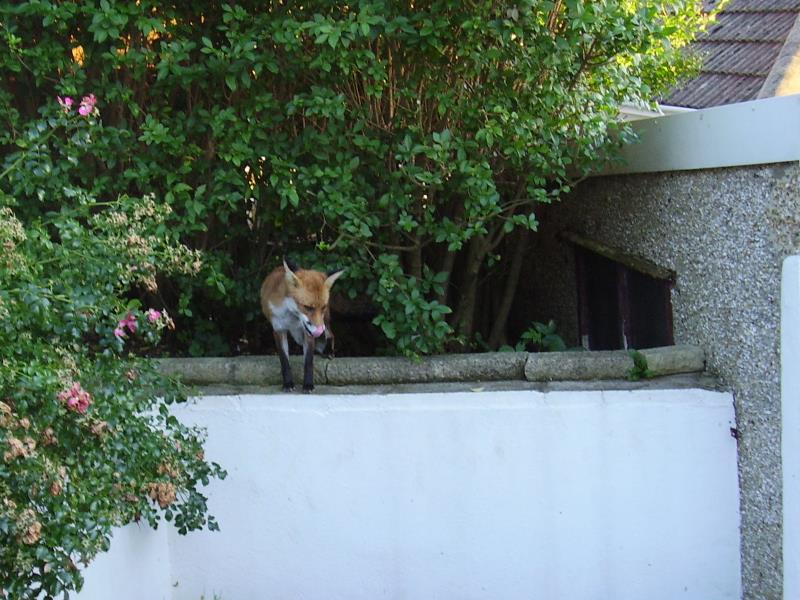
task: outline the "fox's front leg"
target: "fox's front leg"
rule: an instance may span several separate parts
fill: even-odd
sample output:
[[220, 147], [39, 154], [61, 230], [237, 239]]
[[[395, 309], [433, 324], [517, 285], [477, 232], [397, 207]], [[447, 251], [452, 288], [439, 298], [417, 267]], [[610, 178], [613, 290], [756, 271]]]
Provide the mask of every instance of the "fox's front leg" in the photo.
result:
[[305, 343], [303, 347], [304, 355], [304, 368], [303, 391], [308, 393], [314, 390], [314, 385], [313, 378], [314, 374], [313, 365], [316, 340], [312, 336], [306, 335], [305, 338]]
[[288, 339], [286, 331], [274, 331], [274, 337], [281, 366], [281, 373], [284, 391], [292, 391], [294, 387], [293, 375], [289, 364], [288, 355]]

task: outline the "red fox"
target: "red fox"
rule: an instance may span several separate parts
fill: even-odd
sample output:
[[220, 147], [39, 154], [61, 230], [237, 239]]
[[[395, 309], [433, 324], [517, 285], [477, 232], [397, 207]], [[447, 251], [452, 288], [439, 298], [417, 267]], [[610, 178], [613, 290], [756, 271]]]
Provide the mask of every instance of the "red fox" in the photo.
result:
[[319, 271], [299, 269], [294, 265], [290, 266], [284, 258], [283, 266], [276, 268], [263, 281], [260, 293], [262, 311], [271, 323], [281, 366], [281, 372], [284, 391], [294, 390], [293, 376], [288, 361], [288, 333], [303, 348], [304, 366], [303, 391], [308, 392], [314, 390], [313, 375], [313, 359], [314, 351], [322, 353], [329, 342], [333, 348], [333, 334], [330, 329], [329, 295], [332, 285], [342, 274], [344, 269], [328, 274]]

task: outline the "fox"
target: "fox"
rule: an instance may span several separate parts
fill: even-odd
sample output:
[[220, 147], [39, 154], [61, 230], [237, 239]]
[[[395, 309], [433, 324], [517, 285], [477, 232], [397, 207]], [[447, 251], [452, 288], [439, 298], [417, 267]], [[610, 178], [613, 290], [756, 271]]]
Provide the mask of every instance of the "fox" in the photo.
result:
[[283, 264], [268, 274], [261, 285], [260, 294], [261, 308], [271, 325], [280, 361], [283, 390], [287, 392], [294, 390], [294, 382], [288, 359], [289, 354], [288, 335], [303, 349], [304, 362], [303, 391], [308, 393], [314, 390], [313, 371], [314, 352], [323, 353], [329, 343], [332, 351], [334, 346], [334, 336], [330, 327], [329, 297], [332, 286], [343, 273], [344, 268], [328, 274], [314, 270], [302, 269], [284, 259]]

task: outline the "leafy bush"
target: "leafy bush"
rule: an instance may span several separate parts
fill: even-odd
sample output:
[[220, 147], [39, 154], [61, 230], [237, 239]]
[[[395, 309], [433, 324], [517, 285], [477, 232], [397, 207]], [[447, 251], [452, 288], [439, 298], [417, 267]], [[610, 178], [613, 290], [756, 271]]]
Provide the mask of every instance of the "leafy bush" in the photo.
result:
[[165, 278], [160, 295], [181, 325], [176, 345], [194, 352], [256, 350], [264, 322], [258, 310], [258, 285], [286, 248], [303, 264], [318, 267], [346, 266], [351, 297], [367, 292], [379, 311], [375, 321], [397, 352], [439, 352], [456, 333], [468, 345], [477, 331], [476, 315], [492, 312], [496, 326], [481, 335], [499, 346], [524, 255], [525, 232], [538, 229], [537, 206], [554, 201], [609, 157], [630, 132], [617, 118], [621, 103], [649, 104], [686, 72], [691, 61], [681, 49], [705, 21], [700, 0], [631, 1], [539, 0], [464, 3], [459, 0], [278, 3], [263, 1], [167, 3], [152, 0], [0, 1], [0, 95], [1, 145], [24, 143], [24, 132], [45, 99], [90, 88], [104, 99], [103, 124], [92, 145], [71, 156], [73, 162], [17, 178], [10, 189], [31, 214], [45, 214], [61, 189], [79, 185], [99, 197], [158, 195], [180, 216], [174, 230], [185, 244], [206, 254], [199, 276]]
[[[145, 352], [173, 322], [165, 311], [124, 299], [131, 287], [155, 288], [155, 270], [176, 276], [195, 274], [200, 265], [197, 253], [179, 244], [169, 228], [170, 208], [149, 197], [97, 201], [91, 192], [74, 184], [58, 188], [57, 176], [73, 158], [87, 156], [98, 120], [95, 98], [86, 96], [80, 106], [63, 98], [43, 110], [47, 117], [31, 124], [18, 138], [20, 150], [8, 157], [10, 166], [0, 173], [0, 424], [0, 597], [20, 599], [57, 596], [82, 587], [80, 567], [109, 546], [111, 528], [142, 519], [155, 527], [162, 518], [173, 522], [180, 532], [218, 525], [207, 513], [206, 499], [197, 488], [213, 477], [225, 476], [218, 465], [204, 462], [203, 431], [185, 426], [169, 414], [169, 404], [185, 399], [183, 388], [159, 375], [151, 364], [131, 354]], [[20, 199], [8, 192], [29, 184], [41, 192], [37, 201], [48, 210], [31, 209], [26, 193]]]

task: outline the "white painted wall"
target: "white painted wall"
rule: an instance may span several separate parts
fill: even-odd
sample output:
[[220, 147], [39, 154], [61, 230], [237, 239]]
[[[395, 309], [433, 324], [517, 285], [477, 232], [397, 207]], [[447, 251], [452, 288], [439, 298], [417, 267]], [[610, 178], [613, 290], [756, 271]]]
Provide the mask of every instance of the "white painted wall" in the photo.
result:
[[783, 505], [784, 585], [784, 599], [800, 598], [800, 256], [786, 258], [783, 265], [782, 286], [781, 355], [782, 433]]
[[138, 525], [133, 524], [117, 530], [114, 534], [110, 551], [97, 557], [84, 572], [85, 582], [83, 590], [76, 597], [80, 600], [162, 600], [170, 600], [172, 596], [169, 562], [167, 528], [163, 526], [154, 532], [147, 524]]
[[672, 391], [535, 393], [525, 392], [366, 396], [268, 396], [208, 397], [181, 413], [182, 418], [209, 427], [208, 457], [225, 465], [230, 476], [209, 489], [212, 512], [219, 518], [223, 531], [168, 538], [175, 600], [264, 598], [343, 599], [518, 599], [542, 598], [608, 600], [739, 599], [740, 591], [736, 445], [729, 431], [735, 420], [730, 394], [696, 390]]
[[626, 163], [608, 169], [604, 174], [619, 174], [701, 169], [787, 162], [800, 160], [800, 136], [793, 134], [800, 130], [800, 95], [796, 94], [729, 105], [636, 121], [634, 127], [640, 138], [639, 142], [625, 147], [622, 153]]
[[740, 595], [738, 493], [735, 442], [728, 431], [734, 422], [731, 394], [697, 390], [627, 392], [525, 392], [334, 396], [287, 395], [208, 397], [178, 411], [181, 419], [209, 427], [208, 457], [226, 466], [230, 477], [208, 489], [212, 512], [221, 520], [222, 532], [178, 536], [173, 530], [153, 532], [133, 526], [118, 531], [109, 554], [101, 557], [86, 571], [87, 585], [79, 600], [173, 600], [283, 598], [311, 600], [444, 599], [674, 600], [738, 599]]

